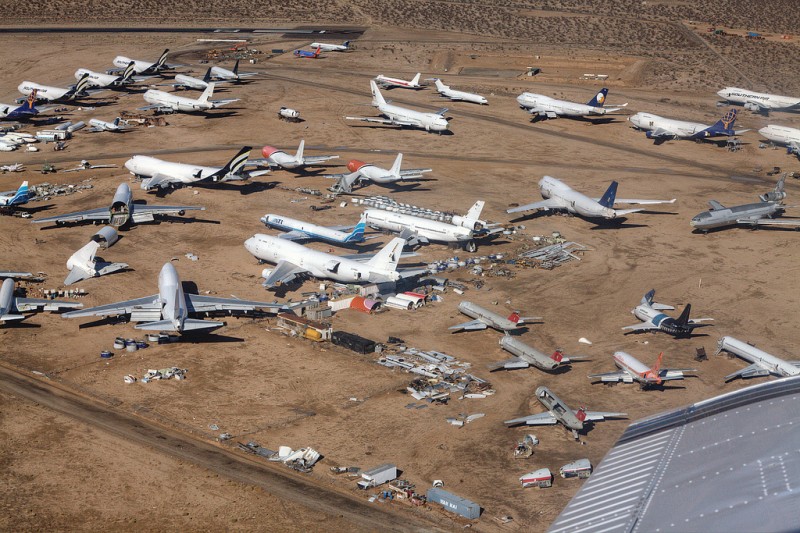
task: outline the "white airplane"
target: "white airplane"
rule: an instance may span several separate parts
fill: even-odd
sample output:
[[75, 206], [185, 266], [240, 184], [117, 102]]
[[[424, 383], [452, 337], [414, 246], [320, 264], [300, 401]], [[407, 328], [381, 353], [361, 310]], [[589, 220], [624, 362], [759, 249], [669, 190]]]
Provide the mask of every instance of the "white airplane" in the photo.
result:
[[85, 131], [89, 132], [124, 132], [133, 129], [129, 126], [120, 124], [121, 119], [118, 116], [113, 122], [109, 122], [93, 118], [88, 121], [91, 127]]
[[427, 131], [440, 132], [447, 131], [449, 127], [448, 119], [443, 116], [447, 109], [443, 109], [436, 113], [421, 112], [389, 103], [384, 98], [374, 80], [369, 80], [373, 97], [372, 106], [377, 108], [381, 115], [388, 118], [383, 119], [364, 117], [344, 117], [348, 120], [353, 120], [390, 125], [423, 129]]
[[34, 196], [34, 195], [30, 193], [27, 180], [22, 183], [18, 189], [4, 192], [0, 192], [0, 208], [9, 208], [14, 206], [26, 204], [30, 198]]
[[147, 90], [143, 96], [145, 101], [152, 104], [138, 109], [145, 110], [154, 109], [161, 112], [205, 112], [237, 101], [240, 99], [209, 100], [213, 95], [215, 84], [211, 82], [198, 99], [184, 97], [158, 90], [152, 89]]
[[614, 363], [621, 370], [613, 372], [594, 374], [588, 375], [590, 379], [599, 378], [602, 383], [619, 382], [630, 383], [637, 382], [644, 388], [651, 386], [659, 386], [665, 381], [684, 379], [684, 372], [696, 372], [696, 369], [673, 369], [661, 368], [663, 352], [659, 354], [656, 362], [652, 367], [648, 367], [633, 356], [623, 351], [616, 351], [613, 356]]
[[735, 87], [727, 87], [717, 92], [717, 94], [728, 102], [734, 104], [741, 104], [746, 109], [767, 115], [771, 111], [800, 111], [800, 98], [751, 91]]
[[454, 101], [462, 101], [483, 104], [488, 104], [488, 100], [484, 97], [478, 94], [451, 89], [450, 86], [444, 85], [440, 79], [434, 78], [435, 85], [438, 93], [444, 97]]
[[304, 140], [301, 140], [297, 151], [294, 156], [288, 154], [284, 151], [271, 146], [263, 146], [262, 151], [263, 159], [248, 160], [248, 164], [263, 166], [276, 166], [284, 169], [291, 170], [313, 165], [318, 165], [332, 159], [338, 159], [339, 155], [304, 156]]
[[28, 96], [35, 92], [37, 101], [42, 100], [52, 102], [70, 102], [82, 96], [84, 89], [88, 87], [89, 81], [89, 77], [86, 73], [75, 85], [69, 88], [62, 88], [43, 85], [28, 81], [23, 81], [18, 87], [19, 92], [24, 95]]
[[470, 209], [465, 216], [454, 216], [451, 223], [418, 216], [381, 209], [365, 209], [364, 214], [367, 225], [373, 228], [399, 233], [399, 237], [405, 239], [408, 245], [427, 244], [431, 241], [450, 243], [457, 243], [470, 253], [478, 250], [474, 239], [477, 234], [486, 234], [487, 223], [479, 218], [485, 202], [477, 201]]
[[687, 304], [678, 319], [672, 318], [662, 312], [664, 310], [673, 310], [674, 306], [654, 302], [654, 288], [644, 295], [639, 305], [630, 312], [643, 323], [621, 328], [629, 333], [648, 331], [662, 331], [677, 337], [690, 337], [695, 328], [711, 326], [713, 324], [704, 324], [703, 322], [712, 321], [714, 318], [704, 318], [690, 319], [691, 304]]
[[541, 317], [521, 317], [518, 311], [512, 312], [507, 318], [468, 301], [463, 301], [458, 305], [458, 310], [462, 313], [474, 319], [474, 320], [453, 326], [447, 328], [454, 333], [458, 331], [469, 331], [484, 330], [490, 327], [497, 330], [506, 332], [518, 329], [525, 326], [527, 321], [541, 320]]
[[165, 63], [169, 49], [166, 49], [156, 62], [150, 62], [138, 60], [134, 60], [124, 56], [118, 56], [113, 59], [113, 64], [120, 69], [124, 69], [131, 63], [133, 63], [136, 74], [156, 74], [164, 70], [174, 68], [165, 64]]
[[132, 77], [135, 73], [135, 64], [130, 61], [121, 75], [111, 75], [97, 72], [83, 68], [76, 69], [75, 76], [76, 80], [80, 80], [85, 76], [87, 76], [89, 87], [106, 88], [118, 88], [132, 83], [135, 81]]
[[244, 172], [243, 169], [247, 160], [251, 147], [245, 146], [236, 155], [222, 167], [210, 167], [198, 165], [164, 161], [150, 156], [135, 155], [125, 162], [125, 167], [136, 177], [145, 178], [141, 183], [141, 188], [145, 190], [170, 188], [202, 182], [210, 182], [214, 183], [230, 181], [240, 181], [265, 174], [268, 170], [258, 171], [251, 173]]
[[[199, 89], [203, 90], [207, 89], [212, 80], [211, 72], [211, 68], [208, 68], [203, 78], [198, 78], [183, 74], [176, 74], [174, 78], [173, 83], [159, 84], [161, 86], [169, 86], [187, 89], [189, 88], [194, 89]], [[216, 82], [220, 84], [225, 82]]]
[[257, 258], [276, 265], [274, 269], [264, 269], [262, 274], [265, 279], [263, 286], [270, 288], [278, 284], [290, 282], [299, 275], [308, 275], [322, 279], [330, 279], [346, 283], [365, 282], [375, 283], [397, 281], [404, 275], [396, 269], [405, 243], [403, 239], [395, 238], [376, 254], [366, 261], [360, 261], [349, 256], [338, 256], [314, 250], [282, 238], [258, 233], [245, 241], [245, 248]]
[[70, 272], [64, 281], [64, 285], [68, 286], [82, 280], [105, 275], [128, 268], [128, 264], [124, 263], [109, 263], [96, 258], [95, 255], [101, 244], [94, 240], [91, 240], [68, 259], [66, 265]]
[[776, 125], [769, 125], [758, 130], [760, 134], [771, 142], [786, 146], [788, 153], [794, 154], [800, 157], [800, 129]]
[[254, 76], [258, 73], [254, 72], [238, 73], [239, 59], [237, 59], [234, 66], [233, 70], [228, 70], [218, 66], [211, 67], [210, 72], [212, 78], [218, 80], [239, 81], [243, 78]]
[[40, 141], [31, 134], [22, 132], [12, 131], [0, 134], [0, 151], [12, 151], [24, 144], [36, 143]]
[[325, 52], [340, 51], [348, 51], [350, 48], [350, 40], [344, 42], [340, 45], [332, 44], [316, 42], [309, 44], [310, 48], [315, 49], [320, 49]]
[[786, 361], [761, 350], [749, 344], [728, 336], [724, 336], [718, 342], [717, 354], [724, 350], [734, 354], [753, 364], [725, 377], [726, 382], [739, 377], [744, 379], [765, 376], [772, 374], [783, 377], [787, 377], [800, 375], [800, 361]]
[[14, 296], [15, 284], [12, 277], [5, 278], [0, 288], [0, 321], [4, 322], [17, 321], [21, 321], [27, 317], [21, 313], [28, 312], [37, 312], [41, 310], [48, 311], [56, 311], [67, 308], [79, 308], [84, 305], [79, 303], [46, 299], [23, 298]]
[[666, 200], [620, 199], [616, 198], [618, 183], [614, 180], [601, 198], [590, 198], [581, 193], [574, 190], [561, 181], [550, 176], [545, 176], [538, 182], [540, 193], [545, 200], [509, 209], [506, 213], [516, 213], [535, 209], [552, 210], [564, 210], [591, 219], [613, 219], [646, 210], [642, 208], [620, 210], [614, 208], [614, 204], [638, 204], [642, 205], [669, 204], [675, 203], [676, 199]]
[[425, 88], [419, 84], [421, 73], [417, 73], [414, 78], [410, 81], [395, 78], [387, 77], [381, 74], [374, 78], [374, 81], [379, 84], [384, 88], [391, 88], [396, 87], [412, 89], [420, 89]]
[[163, 206], [139, 204], [134, 203], [131, 191], [127, 183], [122, 183], [118, 187], [114, 195], [111, 206], [33, 220], [32, 223], [55, 223], [57, 226], [84, 221], [108, 221], [112, 227], [121, 227], [130, 222], [139, 223], [153, 221], [156, 215], [177, 215], [181, 216], [188, 210], [202, 210], [206, 208], [199, 206]]
[[359, 160], [350, 160], [347, 164], [348, 174], [339, 174], [325, 175], [325, 177], [337, 180], [336, 184], [329, 189], [340, 193], [352, 193], [352, 186], [357, 182], [370, 181], [382, 185], [404, 181], [410, 181], [419, 180], [424, 173], [431, 172], [430, 168], [409, 169], [401, 170], [403, 154], [399, 152], [392, 166], [388, 170], [371, 163], [366, 163]]
[[702, 140], [720, 136], [730, 137], [744, 133], [750, 130], [734, 130], [737, 113], [735, 109], [730, 109], [721, 119], [711, 126], [700, 123], [670, 119], [647, 113], [640, 112], [627, 118], [632, 123], [636, 129], [645, 130], [647, 138], [662, 141], [669, 139], [683, 139]]
[[364, 233], [366, 225], [364, 214], [358, 222], [349, 233], [343, 230], [350, 227], [327, 227], [279, 215], [267, 214], [259, 220], [267, 226], [283, 231], [279, 238], [295, 241], [302, 240], [317, 240], [329, 242], [346, 244], [364, 242]]
[[207, 315], [211, 313], [245, 315], [262, 308], [271, 311], [286, 310], [301, 304], [283, 304], [223, 298], [213, 296], [184, 293], [182, 285], [177, 272], [172, 264], [168, 262], [161, 269], [158, 280], [159, 294], [70, 312], [61, 315], [67, 318], [94, 316], [104, 317], [113, 316], [130, 315], [130, 321], [143, 322], [136, 325], [135, 329], [146, 330], [184, 332], [202, 330], [208, 331], [224, 326], [224, 322], [211, 321], [189, 318], [191, 314]]
[[586, 357], [576, 356], [567, 357], [561, 350], [556, 350], [550, 355], [541, 352], [535, 348], [524, 343], [517, 338], [508, 334], [504, 334], [499, 341], [500, 346], [505, 350], [513, 354], [513, 358], [490, 365], [490, 371], [519, 369], [534, 366], [540, 369], [550, 371], [565, 365], [570, 365], [572, 362], [588, 360]]
[[627, 103], [615, 108], [607, 108], [603, 107], [608, 92], [608, 88], [603, 88], [586, 104], [581, 104], [574, 102], [556, 99], [540, 94], [524, 92], [516, 98], [521, 108], [538, 117], [545, 118], [558, 118], [559, 116], [574, 117], [596, 116], [618, 111], [627, 105]]

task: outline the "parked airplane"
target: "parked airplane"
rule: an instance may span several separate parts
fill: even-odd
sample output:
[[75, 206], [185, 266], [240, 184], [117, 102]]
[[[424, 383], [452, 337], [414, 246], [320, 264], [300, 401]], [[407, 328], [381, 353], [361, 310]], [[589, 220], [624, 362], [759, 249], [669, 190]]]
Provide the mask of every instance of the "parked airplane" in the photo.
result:
[[536, 399], [547, 408], [548, 412], [508, 420], [504, 422], [506, 426], [510, 427], [518, 425], [553, 425], [559, 422], [571, 430], [575, 440], [579, 439], [579, 432], [583, 430], [587, 422], [603, 421], [607, 418], [627, 418], [627, 413], [611, 412], [600, 412], [588, 411], [583, 407], [577, 410], [572, 410], [549, 389], [543, 385], [536, 389]]
[[450, 86], [444, 85], [440, 79], [434, 78], [435, 85], [438, 93], [442, 96], [454, 101], [463, 101], [481, 104], [488, 104], [488, 100], [484, 97], [478, 94], [451, 89]]
[[725, 377], [726, 383], [738, 377], [745, 379], [766, 376], [771, 374], [783, 377], [787, 377], [800, 375], [800, 361], [787, 361], [772, 355], [757, 348], [752, 345], [729, 336], [723, 336], [718, 342], [716, 354], [725, 351], [732, 353], [744, 359], [752, 364]]
[[372, 106], [377, 108], [381, 115], [388, 118], [383, 119], [364, 117], [344, 117], [348, 120], [354, 120], [405, 127], [424, 129], [428, 131], [440, 132], [447, 131], [449, 127], [448, 119], [443, 116], [447, 109], [443, 109], [436, 113], [421, 112], [389, 103], [383, 97], [375, 81], [371, 79], [370, 84], [373, 96]]
[[636, 204], [643, 205], [670, 204], [674, 203], [676, 199], [666, 200], [620, 199], [616, 198], [618, 183], [614, 180], [601, 198], [590, 198], [581, 193], [574, 190], [561, 181], [550, 176], [544, 176], [538, 183], [540, 193], [545, 200], [508, 209], [506, 213], [515, 213], [536, 209], [551, 210], [565, 210], [589, 219], [613, 219], [646, 210], [642, 208], [620, 210], [614, 208], [614, 204]]
[[[173, 83], [161, 84], [159, 85], [177, 87], [187, 89], [199, 89], [203, 90], [207, 89], [209, 85], [212, 81], [212, 77], [211, 73], [212, 67], [209, 67], [206, 72], [203, 78], [198, 78], [183, 74], [176, 74]], [[218, 83], [224, 83], [224, 81], [219, 81]]]
[[340, 45], [323, 43], [318, 42], [314, 42], [309, 45], [312, 48], [316, 48], [320, 49], [325, 52], [338, 51], [348, 51], [350, 46], [351, 41], [347, 40]]
[[787, 153], [794, 154], [800, 157], [800, 129], [792, 128], [776, 125], [769, 125], [758, 130], [760, 134], [771, 142], [786, 146]]
[[87, 73], [75, 85], [68, 88], [62, 88], [43, 85], [28, 81], [23, 81], [18, 87], [19, 92], [26, 96], [28, 96], [35, 93], [36, 101], [63, 102], [70, 102], [82, 96], [84, 89], [88, 86], [89, 78]]
[[40, 141], [31, 134], [15, 131], [8, 131], [10, 132], [0, 133], [0, 151], [13, 151], [23, 144], [36, 143]]
[[0, 104], [0, 119], [5, 119], [19, 121], [26, 121], [35, 116], [42, 110], [35, 107], [38, 91], [34, 90], [24, 102], [20, 105], [12, 105]]
[[327, 227], [279, 215], [267, 214], [259, 220], [267, 226], [284, 231], [279, 237], [285, 239], [294, 241], [303, 240], [318, 240], [335, 243], [358, 243], [364, 241], [365, 221], [365, 217], [362, 213], [361, 218], [349, 233], [343, 230], [348, 227]]
[[125, 162], [125, 166], [133, 175], [144, 179], [141, 183], [141, 188], [145, 190], [168, 188], [203, 182], [211, 182], [240, 181], [265, 174], [268, 170], [256, 171], [249, 173], [243, 170], [249, 154], [251, 147], [245, 146], [231, 159], [222, 167], [210, 167], [192, 164], [178, 163], [165, 161], [149, 156], [135, 155]]
[[10, 208], [12, 207], [26, 204], [33, 195], [29, 193], [28, 182], [26, 179], [17, 190], [8, 191], [4, 192], [0, 192], [0, 208]]
[[450, 243], [457, 243], [469, 252], [477, 252], [476, 236], [483, 236], [489, 233], [486, 222], [479, 219], [485, 201], [478, 201], [470, 209], [466, 215], [453, 217], [452, 223], [381, 209], [368, 209], [364, 212], [366, 223], [372, 228], [400, 233], [399, 237], [405, 239], [408, 245], [413, 247], [419, 244], [427, 244], [431, 241]]
[[533, 321], [540, 320], [542, 317], [521, 317], [518, 311], [514, 311], [506, 318], [500, 315], [471, 302], [462, 300], [457, 309], [462, 313], [474, 319], [474, 320], [453, 326], [448, 328], [454, 333], [458, 331], [468, 331], [483, 330], [489, 327], [504, 332], [516, 330], [525, 326], [527, 321]]
[[640, 384], [642, 388], [661, 385], [664, 381], [684, 379], [684, 372], [696, 372], [696, 369], [675, 369], [661, 368], [663, 352], [659, 354], [656, 362], [652, 367], [648, 367], [633, 356], [623, 351], [616, 351], [613, 356], [614, 363], [621, 370], [614, 372], [601, 373], [588, 375], [589, 379], [600, 378], [600, 382], [606, 383], [615, 382], [633, 383], [634, 381]]
[[51, 311], [57, 311], [67, 308], [81, 308], [83, 304], [74, 302], [62, 301], [47, 299], [41, 299], [14, 297], [15, 285], [14, 280], [10, 277], [3, 280], [0, 290], [0, 321], [4, 322], [25, 320], [26, 316], [21, 313], [28, 312]]
[[539, 118], [558, 118], [559, 116], [576, 117], [596, 116], [618, 111], [627, 105], [627, 103], [615, 108], [603, 108], [608, 92], [608, 88], [603, 88], [586, 104], [581, 104], [574, 102], [556, 99], [540, 94], [524, 92], [516, 98], [520, 107]]
[[126, 125], [120, 125], [121, 118], [117, 117], [113, 122], [108, 122], [93, 118], [89, 120], [89, 125], [93, 126], [85, 131], [89, 132], [123, 132], [131, 130], [132, 128]]
[[666, 310], [674, 310], [673, 306], [653, 302], [655, 290], [651, 289], [642, 299], [640, 304], [630, 312], [644, 323], [623, 327], [629, 333], [645, 331], [663, 331], [676, 337], [689, 337], [695, 328], [712, 326], [701, 322], [714, 320], [711, 318], [689, 319], [691, 304], [687, 304], [680, 316], [676, 320], [659, 311]]
[[35, 223], [54, 223], [59, 226], [64, 224], [85, 221], [108, 221], [112, 227], [121, 227], [129, 223], [139, 223], [153, 221], [156, 215], [177, 215], [182, 216], [187, 210], [202, 210], [206, 208], [199, 206], [163, 206], [139, 204], [134, 204], [131, 191], [127, 183], [122, 183], [118, 187], [113, 198], [111, 206], [44, 218], [31, 220]]
[[727, 87], [717, 92], [717, 94], [728, 102], [734, 104], [741, 104], [746, 109], [763, 114], [768, 115], [769, 111], [800, 111], [800, 98], [796, 97], [783, 96], [774, 94], [756, 92], [734, 87]]
[[383, 87], [389, 89], [395, 87], [414, 89], [420, 89], [425, 88], [419, 84], [421, 73], [417, 73], [414, 78], [410, 81], [394, 78], [387, 77], [381, 74], [374, 78], [374, 81]]
[[515, 337], [510, 335], [506, 334], [499, 341], [500, 346], [505, 350], [513, 354], [515, 356], [507, 360], [496, 363], [490, 366], [490, 371], [519, 369], [534, 366], [540, 369], [550, 371], [565, 365], [569, 365], [575, 361], [583, 361], [589, 358], [577, 356], [568, 357], [560, 350], [554, 351], [552, 355], [546, 355], [535, 348], [524, 343]]
[[264, 166], [277, 166], [289, 170], [300, 168], [313, 165], [318, 165], [332, 159], [338, 159], [339, 155], [304, 156], [304, 140], [301, 140], [297, 151], [294, 156], [288, 154], [284, 151], [270, 146], [264, 146], [262, 150], [263, 159], [254, 159], [247, 162], [249, 164]]
[[312, 52], [299, 49], [294, 51], [294, 55], [295, 57], [315, 59], [319, 57], [321, 53], [321, 48], [317, 48], [316, 50]]
[[715, 200], [708, 201], [711, 209], [703, 212], [693, 217], [689, 224], [696, 229], [705, 232], [711, 229], [738, 224], [753, 227], [767, 226], [800, 227], [800, 218], [789, 219], [779, 218], [784, 212], [787, 207], [781, 202], [786, 196], [784, 186], [786, 175], [784, 174], [778, 182], [775, 188], [771, 191], [759, 196], [760, 202], [727, 207]]
[[102, 317], [128, 315], [131, 321], [140, 322], [134, 328], [143, 330], [187, 332], [201, 330], [207, 331], [224, 326], [224, 322], [188, 318], [192, 314], [208, 315], [210, 313], [246, 315], [260, 309], [264, 309], [272, 311], [285, 310], [301, 304], [283, 304], [224, 298], [212, 296], [185, 293], [177, 272], [172, 263], [167, 262], [161, 269], [158, 280], [158, 294], [66, 313], [62, 316], [69, 318], [92, 316]]
[[350, 193], [355, 182], [371, 181], [380, 185], [384, 185], [401, 181], [412, 181], [420, 179], [424, 173], [431, 172], [430, 168], [407, 169], [401, 170], [403, 154], [399, 152], [390, 170], [388, 170], [371, 163], [366, 163], [359, 160], [351, 160], [346, 164], [350, 174], [341, 174], [325, 175], [326, 178], [337, 179], [336, 184], [329, 189], [335, 192], [340, 193]]
[[89, 278], [102, 276], [128, 268], [128, 263], [109, 263], [96, 258], [95, 256], [100, 244], [94, 240], [91, 240], [68, 259], [66, 265], [70, 272], [64, 281], [64, 285], [67, 286]]
[[209, 100], [213, 95], [215, 84], [211, 82], [198, 99], [184, 97], [158, 90], [152, 89], [147, 90], [143, 96], [145, 101], [153, 105], [150, 105], [138, 109], [145, 110], [154, 109], [159, 112], [205, 112], [237, 101], [240, 99]]
[[79, 80], [86, 76], [88, 81], [87, 87], [107, 88], [118, 88], [135, 82], [132, 77], [135, 73], [135, 63], [130, 61], [121, 75], [113, 75], [100, 73], [84, 68], [80, 68], [74, 73], [76, 80]]
[[113, 64], [120, 69], [126, 68], [131, 63], [133, 63], [136, 74], [156, 74], [164, 70], [172, 69], [173, 67], [165, 64], [169, 49], [166, 49], [156, 62], [150, 62], [138, 60], [134, 60], [124, 56], [118, 56], [113, 60]]
[[237, 59], [232, 70], [228, 70], [219, 66], [215, 66], [211, 67], [211, 77], [217, 80], [234, 81], [238, 82], [247, 77], [255, 76], [258, 72], [247, 72], [239, 73], [238, 69], [239, 65], [239, 59]]
[[345, 256], [338, 256], [314, 250], [282, 238], [261, 234], [257, 234], [245, 241], [245, 248], [257, 258], [276, 265], [274, 269], [265, 269], [262, 274], [265, 278], [263, 285], [268, 288], [291, 281], [300, 275], [308, 275], [322, 279], [331, 279], [345, 283], [364, 282], [380, 283], [399, 280], [404, 275], [396, 269], [405, 243], [402, 239], [396, 238], [389, 242], [380, 252], [364, 262]]
[[735, 109], [730, 109], [721, 119], [711, 126], [706, 124], [670, 119], [647, 113], [637, 113], [628, 118], [635, 128], [646, 131], [646, 138], [662, 141], [669, 139], [685, 139], [702, 140], [720, 136], [730, 137], [741, 134], [750, 130], [735, 130], [734, 127], [737, 113]]

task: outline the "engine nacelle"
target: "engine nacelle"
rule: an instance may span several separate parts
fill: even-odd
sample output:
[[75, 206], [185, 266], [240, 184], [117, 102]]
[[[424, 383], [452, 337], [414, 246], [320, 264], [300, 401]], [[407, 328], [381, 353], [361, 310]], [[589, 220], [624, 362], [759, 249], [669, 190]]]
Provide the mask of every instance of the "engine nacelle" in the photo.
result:
[[298, 111], [290, 108], [285, 107], [281, 107], [278, 113], [279, 117], [287, 119], [297, 119], [301, 116]]
[[264, 278], [268, 278], [271, 274], [273, 270], [274, 269], [268, 268], [264, 268], [262, 271], [261, 276]]
[[743, 105], [744, 108], [748, 110], [756, 112], [760, 109], [758, 105], [757, 104], [748, 102]]
[[452, 224], [455, 225], [466, 228], [472, 231], [479, 231], [483, 229], [485, 225], [482, 221], [469, 218], [457, 215], [452, 216]]
[[783, 191], [771, 191], [760, 196], [760, 199], [765, 202], [777, 202], [782, 200], [786, 197], [786, 193]]

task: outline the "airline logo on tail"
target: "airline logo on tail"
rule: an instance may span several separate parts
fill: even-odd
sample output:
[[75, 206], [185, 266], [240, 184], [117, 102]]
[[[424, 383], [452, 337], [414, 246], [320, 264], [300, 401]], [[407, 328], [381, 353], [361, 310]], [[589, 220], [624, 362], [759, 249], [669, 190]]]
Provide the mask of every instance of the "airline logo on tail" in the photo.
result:
[[551, 359], [559, 363], [562, 362], [563, 358], [563, 353], [561, 350], [557, 350], [551, 355]]
[[516, 324], [519, 323], [521, 317], [520, 313], [516, 311], [512, 313], [506, 318], [510, 321]]
[[353, 231], [344, 241], [345, 243], [356, 242], [361, 242], [364, 238], [365, 228], [366, 226], [365, 217], [362, 213], [362, 216], [359, 222], [355, 227]]
[[725, 129], [731, 129], [736, 119], [737, 113], [735, 109], [731, 109], [725, 114], [721, 120], [722, 124]]

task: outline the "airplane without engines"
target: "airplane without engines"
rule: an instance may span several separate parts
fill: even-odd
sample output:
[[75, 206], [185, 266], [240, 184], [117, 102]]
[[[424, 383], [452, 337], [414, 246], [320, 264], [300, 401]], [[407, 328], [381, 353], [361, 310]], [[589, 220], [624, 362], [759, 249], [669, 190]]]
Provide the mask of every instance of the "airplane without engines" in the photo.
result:
[[681, 139], [704, 140], [716, 137], [731, 137], [744, 133], [750, 130], [734, 130], [737, 113], [735, 109], [731, 109], [718, 121], [712, 125], [666, 118], [652, 114], [640, 112], [627, 118], [635, 128], [646, 132], [646, 138], [661, 142], [670, 139]]
[[304, 156], [304, 140], [301, 140], [296, 153], [294, 156], [288, 154], [284, 151], [271, 146], [263, 146], [262, 151], [263, 159], [248, 160], [248, 164], [252, 165], [269, 166], [276, 166], [288, 170], [292, 170], [308, 166], [317, 165], [333, 159], [338, 159], [339, 155]]
[[283, 231], [279, 238], [295, 241], [306, 240], [316, 240], [340, 244], [349, 244], [363, 242], [366, 224], [364, 214], [355, 226], [350, 226], [351, 232], [344, 231], [349, 227], [327, 227], [279, 215], [267, 214], [259, 220], [267, 226]]
[[417, 73], [412, 80], [409, 81], [395, 78], [387, 77], [381, 74], [374, 78], [374, 81], [382, 87], [388, 89], [394, 88], [395, 87], [413, 89], [423, 89], [424, 87], [419, 84], [421, 73]]
[[603, 88], [586, 104], [556, 99], [540, 94], [525, 92], [518, 96], [517, 101], [520, 107], [536, 117], [533, 119], [540, 118], [577, 117], [596, 116], [603, 115], [621, 110], [627, 103], [615, 108], [603, 108], [608, 92], [608, 88]]
[[129, 126], [120, 124], [121, 120], [118, 116], [113, 122], [109, 122], [93, 118], [89, 120], [89, 125], [92, 127], [85, 131], [92, 133], [93, 132], [124, 132], [133, 129]]
[[434, 80], [437, 92], [442, 96], [454, 101], [462, 101], [481, 104], [488, 104], [488, 100], [484, 97], [478, 94], [451, 89], [449, 85], [444, 85], [440, 79], [434, 78]]
[[23, 298], [14, 296], [15, 288], [15, 284], [12, 277], [4, 278], [2, 285], [0, 285], [0, 322], [18, 322], [28, 317], [22, 314], [28, 312], [51, 311], [58, 311], [62, 309], [73, 308], [80, 308], [84, 304], [74, 302], [45, 299]]
[[308, 51], [299, 49], [294, 51], [294, 56], [296, 57], [303, 58], [316, 59], [320, 56], [321, 52], [321, 48], [317, 48], [316, 50], [312, 51]]
[[4, 192], [0, 192], [0, 208], [10, 208], [26, 204], [33, 195], [29, 193], [28, 181], [24, 181], [17, 190], [8, 191]]
[[660, 353], [653, 367], [648, 367], [633, 356], [623, 351], [618, 351], [613, 354], [613, 360], [619, 371], [594, 374], [587, 376], [591, 379], [599, 378], [601, 383], [614, 383], [619, 382], [630, 383], [637, 382], [644, 388], [662, 385], [663, 381], [678, 380], [684, 380], [684, 372], [696, 372], [696, 369], [677, 369], [661, 368], [663, 352]]
[[127, 263], [110, 263], [96, 257], [96, 253], [100, 246], [99, 242], [92, 240], [78, 250], [68, 259], [66, 264], [67, 268], [70, 272], [64, 280], [64, 285], [68, 286], [78, 282], [89, 278], [101, 276], [129, 268]]
[[507, 334], [500, 338], [499, 344], [505, 350], [511, 353], [515, 357], [490, 365], [490, 371], [519, 369], [533, 366], [542, 370], [552, 371], [576, 361], [584, 361], [588, 358], [580, 356], [567, 356], [560, 350], [555, 350], [550, 356], [544, 353], [531, 346], [524, 343], [516, 337]]
[[339, 174], [325, 175], [325, 177], [337, 180], [336, 184], [329, 189], [338, 193], [350, 193], [354, 184], [369, 181], [382, 185], [390, 184], [402, 181], [410, 181], [419, 180], [423, 174], [433, 171], [429, 168], [401, 169], [403, 154], [399, 152], [392, 166], [388, 170], [371, 163], [366, 163], [359, 160], [350, 160], [347, 164], [348, 174]]
[[345, 117], [346, 119], [404, 127], [423, 129], [430, 132], [443, 132], [449, 129], [448, 119], [443, 116], [447, 109], [443, 109], [436, 113], [421, 112], [387, 102], [383, 96], [374, 80], [369, 80], [373, 97], [372, 104], [386, 119], [363, 117]]
[[740, 104], [746, 109], [766, 115], [771, 111], [800, 111], [800, 98], [751, 91], [735, 87], [727, 87], [717, 92], [717, 94], [731, 104]]
[[787, 153], [797, 155], [800, 159], [800, 129], [776, 125], [769, 125], [758, 130], [761, 135], [773, 143], [786, 146]]
[[130, 62], [125, 68], [121, 75], [113, 75], [100, 73], [84, 68], [80, 68], [74, 73], [76, 80], [80, 80], [84, 77], [87, 77], [87, 86], [101, 88], [119, 88], [134, 83], [133, 75], [135, 74], [135, 66], [134, 62]]
[[499, 331], [507, 332], [519, 329], [526, 326], [526, 322], [541, 320], [541, 317], [521, 317], [518, 311], [512, 312], [508, 317], [504, 317], [469, 301], [463, 301], [458, 305], [458, 310], [462, 313], [474, 319], [474, 320], [449, 327], [452, 333], [459, 331], [469, 331], [484, 330], [490, 327]]
[[725, 351], [739, 356], [752, 364], [725, 377], [725, 383], [739, 377], [746, 379], [765, 376], [772, 374], [782, 377], [788, 377], [800, 375], [800, 361], [786, 361], [757, 348], [752, 345], [729, 336], [723, 336], [718, 342], [716, 354]]
[[309, 45], [311, 48], [320, 49], [325, 52], [340, 51], [348, 51], [350, 48], [350, 40], [344, 41], [341, 45], [331, 44], [326, 43], [314, 42]]
[[626, 209], [614, 209], [615, 204], [634, 204], [643, 205], [670, 204], [674, 203], [676, 199], [666, 200], [625, 199], [616, 198], [618, 183], [614, 180], [601, 198], [590, 198], [579, 192], [574, 190], [563, 182], [551, 176], [544, 176], [538, 183], [539, 189], [544, 200], [508, 209], [506, 213], [515, 213], [537, 209], [548, 210], [564, 210], [588, 219], [614, 219], [645, 210], [644, 208]]
[[134, 60], [124, 56], [118, 56], [114, 58], [113, 63], [118, 69], [124, 69], [131, 63], [133, 63], [135, 72], [140, 75], [145, 74], [157, 74], [165, 70], [169, 70], [175, 67], [165, 64], [169, 49], [164, 50], [164, 51], [156, 62], [151, 62], [139, 60]]
[[206, 112], [237, 101], [240, 99], [209, 100], [213, 95], [215, 84], [211, 82], [198, 99], [195, 99], [178, 96], [174, 94], [154, 89], [150, 89], [145, 92], [143, 96], [144, 100], [151, 105], [140, 108], [138, 110], [148, 110], [153, 109], [159, 112]]
[[239, 67], [239, 59], [237, 59], [232, 70], [228, 70], [219, 66], [213, 66], [210, 73], [212, 78], [217, 80], [240, 82], [244, 78], [255, 76], [257, 72], [244, 72], [240, 73], [238, 69]]
[[34, 82], [24, 81], [18, 86], [19, 93], [28, 96], [35, 94], [36, 101], [61, 102], [71, 102], [81, 97], [85, 94], [84, 89], [88, 87], [89, 81], [89, 75], [86, 74], [74, 85], [68, 88], [62, 88], [43, 85]]
[[677, 337], [689, 337], [695, 328], [704, 327], [713, 325], [702, 323], [708, 321], [712, 322], [713, 318], [706, 318], [690, 319], [691, 304], [687, 304], [680, 316], [676, 320], [659, 311], [675, 309], [671, 306], [654, 302], [655, 289], [653, 289], [643, 296], [640, 305], [631, 310], [631, 313], [644, 323], [621, 328], [625, 330], [631, 330], [626, 333], [633, 333], [645, 331], [662, 331]]

